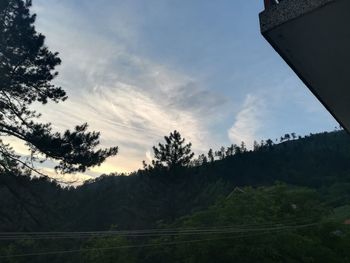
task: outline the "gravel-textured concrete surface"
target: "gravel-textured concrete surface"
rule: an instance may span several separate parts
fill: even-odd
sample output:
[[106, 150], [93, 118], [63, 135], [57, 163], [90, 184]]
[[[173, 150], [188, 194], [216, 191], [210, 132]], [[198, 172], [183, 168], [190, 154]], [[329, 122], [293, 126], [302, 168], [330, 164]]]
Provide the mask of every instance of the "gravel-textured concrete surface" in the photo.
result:
[[294, 19], [309, 12], [311, 12], [327, 4], [331, 4], [332, 2], [339, 1], [350, 1], [348, 0], [284, 0], [277, 5], [273, 5], [264, 11], [260, 13], [260, 24], [262, 33], [271, 29], [292, 19]]
[[350, 57], [350, 0], [283, 0], [280, 4], [274, 5], [269, 8], [260, 14], [261, 28], [264, 37], [318, 99], [340, 124], [350, 133], [350, 69], [349, 65]]

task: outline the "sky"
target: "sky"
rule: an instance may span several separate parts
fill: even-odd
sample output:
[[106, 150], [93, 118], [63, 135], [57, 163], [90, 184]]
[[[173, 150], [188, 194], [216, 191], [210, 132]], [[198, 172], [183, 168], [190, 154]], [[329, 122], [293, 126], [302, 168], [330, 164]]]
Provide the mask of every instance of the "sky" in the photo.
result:
[[36, 29], [46, 36], [46, 44], [52, 51], [59, 51], [62, 64], [57, 68], [59, 75], [55, 82], [66, 90], [69, 99], [62, 103], [35, 107], [44, 114], [40, 120], [52, 122], [55, 129], [60, 131], [88, 121], [91, 130], [101, 131], [101, 147], [119, 146], [118, 156], [109, 159], [101, 166], [90, 169], [85, 175], [79, 174], [80, 178], [94, 177], [103, 173], [120, 172], [130, 172], [142, 167], [142, 160], [150, 161], [152, 157], [152, 146], [162, 141], [163, 136], [176, 129], [189, 141], [196, 154], [243, 141], [250, 147], [254, 140], [274, 139], [291, 132], [301, 135], [335, 129], [337, 123], [260, 34], [258, 15], [263, 9], [263, 1], [229, 0], [187, 0], [104, 0], [94, 1], [72, 0], [34, 0], [32, 11], [37, 14]]

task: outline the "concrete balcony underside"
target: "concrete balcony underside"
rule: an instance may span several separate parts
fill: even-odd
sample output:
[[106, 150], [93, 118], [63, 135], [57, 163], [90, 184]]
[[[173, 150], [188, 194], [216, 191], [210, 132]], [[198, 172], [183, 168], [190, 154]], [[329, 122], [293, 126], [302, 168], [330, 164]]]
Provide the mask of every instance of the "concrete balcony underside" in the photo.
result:
[[350, 0], [284, 0], [280, 4], [272, 6], [260, 14], [261, 33], [273, 47], [290, 66], [314, 94], [338, 121], [345, 128], [350, 132]]

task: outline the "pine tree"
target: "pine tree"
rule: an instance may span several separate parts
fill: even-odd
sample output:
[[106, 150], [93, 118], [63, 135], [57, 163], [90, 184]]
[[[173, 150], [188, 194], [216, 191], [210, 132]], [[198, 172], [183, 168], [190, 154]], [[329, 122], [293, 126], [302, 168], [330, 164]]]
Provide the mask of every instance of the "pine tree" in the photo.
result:
[[253, 146], [253, 150], [256, 151], [257, 151], [261, 148], [258, 142], [256, 141], [254, 141]]
[[197, 159], [193, 161], [193, 165], [196, 166], [200, 166], [204, 164], [207, 164], [208, 162], [208, 160], [205, 154], [200, 154]]
[[170, 169], [187, 166], [189, 165], [192, 158], [193, 158], [194, 154], [191, 150], [192, 143], [185, 144], [185, 138], [182, 138], [179, 132], [175, 130], [174, 132], [170, 133], [170, 135], [164, 137], [166, 143], [164, 144], [159, 143], [157, 147], [153, 146], [154, 156], [155, 160], [152, 163], [154, 167], [166, 167]]
[[228, 147], [227, 148], [226, 153], [226, 157], [231, 156], [235, 155], [234, 154], [234, 145], [232, 144]]
[[242, 153], [246, 152], [247, 150], [247, 149], [245, 144], [242, 140], [240, 148]]
[[9, 0], [0, 2], [0, 160], [0, 171], [7, 171], [11, 169], [6, 160], [11, 160], [30, 168], [28, 164], [24, 163], [20, 157], [15, 155], [10, 146], [3, 143], [1, 138], [8, 137], [15, 137], [25, 142], [31, 152], [31, 157], [40, 156], [57, 161], [56, 169], [62, 172], [70, 172], [85, 171], [87, 167], [101, 164], [106, 158], [117, 154], [117, 147], [106, 149], [94, 150], [99, 143], [99, 132], [87, 132], [87, 124], [77, 125], [73, 131], [68, 130], [61, 134], [52, 131], [51, 123], [44, 124], [37, 122], [41, 114], [30, 108], [33, 103], [47, 104], [50, 100], [57, 103], [68, 99], [63, 89], [51, 83], [58, 74], [54, 68], [61, 63], [58, 53], [51, 52], [44, 44], [45, 37], [41, 34], [36, 32], [34, 24], [36, 16], [30, 14], [31, 0]]
[[209, 162], [212, 162], [210, 163], [214, 162], [214, 154], [212, 149], [211, 148], [208, 152], [208, 158]]
[[272, 147], [274, 144], [272, 140], [271, 139], [267, 139], [269, 140], [266, 140], [266, 144], [268, 148], [272, 148]]

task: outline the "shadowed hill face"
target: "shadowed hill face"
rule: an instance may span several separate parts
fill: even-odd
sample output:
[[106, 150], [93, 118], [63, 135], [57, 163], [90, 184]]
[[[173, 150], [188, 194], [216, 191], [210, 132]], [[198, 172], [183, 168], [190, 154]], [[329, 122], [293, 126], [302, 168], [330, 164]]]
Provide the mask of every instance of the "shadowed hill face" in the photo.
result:
[[[16, 257], [3, 262], [49, 262], [78, 262], [82, 260], [86, 262], [166, 262], [189, 262], [214, 262], [231, 262], [233, 257], [240, 262], [285, 262], [287, 258], [291, 262], [301, 262], [306, 258], [318, 262], [349, 262], [350, 255], [348, 248], [350, 237], [349, 227], [343, 223], [349, 218], [350, 188], [350, 136], [343, 131], [312, 135], [293, 140], [296, 136], [284, 136], [284, 142], [275, 145], [269, 140], [253, 151], [238, 151], [233, 155], [197, 166], [171, 170], [159, 169], [150, 169], [127, 176], [102, 176], [77, 188], [64, 189], [46, 179], [31, 179], [25, 176], [0, 175], [0, 232], [49, 232], [42, 238], [29, 233], [18, 235], [0, 236], [0, 259], [4, 255], [20, 255], [24, 253], [43, 253], [36, 257]], [[55, 251], [77, 251], [69, 255]], [[107, 231], [97, 237], [95, 231]], [[43, 251], [53, 251], [51, 255], [45, 255]], [[63, 232], [66, 237], [52, 233]], [[141, 237], [134, 233], [145, 233]], [[108, 252], [100, 249], [112, 248]]]
[[[25, 183], [27, 192], [20, 192], [26, 200], [32, 200], [31, 196], [36, 197], [32, 203], [36, 204], [37, 200], [42, 200], [46, 202], [42, 208], [35, 206], [34, 218], [27, 214], [22, 225], [7, 221], [0, 224], [1, 230], [20, 230], [17, 228], [63, 230], [108, 230], [113, 224], [120, 229], [138, 229], [154, 227], [160, 222], [169, 222], [192, 211], [200, 210], [215, 202], [219, 197], [226, 198], [236, 186], [256, 186], [271, 185], [277, 181], [300, 186], [306, 186], [322, 190], [335, 185], [330, 191], [339, 193], [344, 197], [344, 187], [350, 183], [350, 136], [343, 131], [306, 136], [302, 139], [286, 141], [282, 143], [261, 148], [253, 152], [242, 153], [196, 167], [184, 168], [175, 172], [159, 171], [141, 171], [128, 176], [104, 176], [74, 189], [63, 190], [58, 187], [53, 187], [46, 181], [31, 181], [22, 177], [22, 182], [12, 179], [11, 184], [14, 188]], [[0, 212], [4, 214], [17, 214], [19, 210], [15, 210], [16, 197], [10, 195], [7, 188], [3, 186], [0, 190], [0, 196], [4, 196]], [[343, 200], [332, 200], [339, 205], [346, 201], [348, 197]]]

